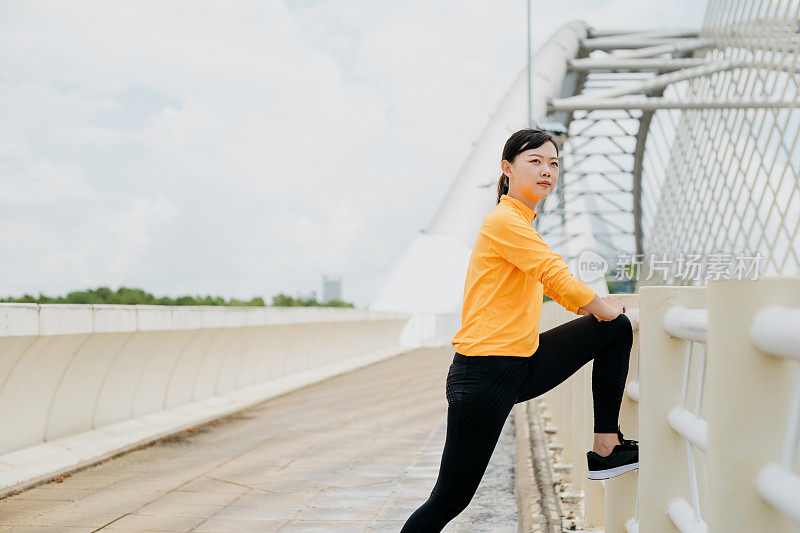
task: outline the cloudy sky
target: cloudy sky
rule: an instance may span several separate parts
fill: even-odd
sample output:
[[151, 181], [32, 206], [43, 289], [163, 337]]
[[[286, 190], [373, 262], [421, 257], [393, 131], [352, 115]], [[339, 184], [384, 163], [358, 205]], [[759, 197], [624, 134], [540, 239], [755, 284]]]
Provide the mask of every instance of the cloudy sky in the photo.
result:
[[[477, 136], [525, 61], [525, 2], [521, 0], [354, 0], [170, 1], [2, 1], [0, 10], [0, 297], [42, 292], [52, 295], [101, 286], [136, 286], [160, 295], [209, 294], [240, 298], [318, 290], [322, 274], [342, 275], [344, 299], [365, 307], [405, 248], [429, 221]], [[582, 19], [599, 28], [698, 27], [702, 21], [705, 1], [591, 0], [559, 2], [533, 1], [535, 47], [566, 21]]]

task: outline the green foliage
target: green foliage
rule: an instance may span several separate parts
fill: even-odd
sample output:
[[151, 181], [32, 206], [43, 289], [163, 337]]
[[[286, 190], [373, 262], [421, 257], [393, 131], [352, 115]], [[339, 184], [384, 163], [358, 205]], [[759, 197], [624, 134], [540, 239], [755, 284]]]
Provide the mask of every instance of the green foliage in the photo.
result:
[[350, 307], [350, 308], [354, 307], [354, 304], [340, 300], [334, 299], [333, 300], [329, 300], [320, 304], [328, 307]]
[[345, 302], [340, 300], [331, 300], [324, 302], [320, 302], [313, 298], [302, 298], [298, 299], [282, 293], [273, 296], [272, 305], [275, 306], [287, 307], [302, 306], [313, 306], [336, 307], [346, 307], [353, 308], [354, 304]]
[[285, 295], [280, 293], [274, 296], [273, 295], [272, 304], [274, 306], [280, 306], [282, 307], [295, 306], [295, 299], [290, 296]]
[[[240, 300], [233, 298], [227, 300], [219, 296], [181, 296], [176, 298], [164, 297], [157, 297], [141, 289], [134, 288], [120, 287], [116, 292], [104, 286], [96, 289], [69, 292], [66, 296], [50, 297], [40, 293], [37, 298], [27, 293], [17, 298], [12, 297], [0, 298], [0, 303], [40, 303], [75, 304], [167, 305], [182, 306], [266, 306], [264, 299], [260, 297], [254, 297], [249, 300]], [[338, 307], [354, 307], [353, 304], [335, 300], [327, 302], [318, 302], [314, 299], [302, 299], [298, 300], [282, 294], [277, 294], [273, 299], [272, 306], [315, 306]]]
[[607, 279], [606, 281], [609, 293], [610, 294], [620, 293], [623, 294], [632, 294], [637, 292], [636, 280], [625, 280]]
[[205, 305], [228, 306], [264, 306], [264, 300], [260, 297], [255, 297], [248, 301], [237, 300], [232, 298], [227, 301], [223, 298], [218, 296], [182, 296], [177, 298], [163, 297], [158, 298], [152, 294], [140, 289], [134, 288], [120, 287], [116, 292], [104, 286], [96, 289], [91, 289], [84, 291], [73, 291], [64, 296], [50, 297], [40, 293], [38, 297], [27, 294], [18, 298], [9, 297], [5, 298], [0, 298], [0, 302], [15, 303], [43, 303], [76, 304], [165, 305]]

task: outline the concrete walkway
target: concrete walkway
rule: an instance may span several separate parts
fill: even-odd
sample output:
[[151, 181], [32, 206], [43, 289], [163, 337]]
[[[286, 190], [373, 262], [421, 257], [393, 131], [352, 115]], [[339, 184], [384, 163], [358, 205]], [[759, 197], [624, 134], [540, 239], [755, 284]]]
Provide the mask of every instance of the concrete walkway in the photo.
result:
[[[132, 451], [68, 475], [60, 482], [50, 482], [0, 500], [0, 531], [179, 531], [222, 532], [245, 531], [316, 532], [399, 531], [407, 517], [427, 499], [437, 477], [446, 428], [445, 376], [453, 355], [451, 349], [425, 349], [413, 351], [268, 401], [231, 416]], [[514, 440], [512, 423], [509, 418], [481, 485], [471, 504], [445, 531], [517, 532], [517, 513], [513, 474]]]

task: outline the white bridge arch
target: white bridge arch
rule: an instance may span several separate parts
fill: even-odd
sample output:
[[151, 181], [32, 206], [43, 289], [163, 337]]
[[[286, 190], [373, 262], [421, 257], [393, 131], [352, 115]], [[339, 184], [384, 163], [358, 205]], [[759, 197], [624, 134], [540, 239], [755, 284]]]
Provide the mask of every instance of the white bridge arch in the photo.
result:
[[[559, 123], [569, 131], [562, 148], [562, 175], [553, 194], [537, 206], [536, 228], [576, 272], [579, 253], [590, 249], [605, 259], [612, 274], [628, 262], [642, 261], [641, 272], [649, 271], [649, 259], [666, 257], [671, 263], [650, 279], [639, 278], [641, 284], [705, 284], [705, 279], [682, 281], [676, 260], [680, 254], [718, 254], [732, 262], [732, 255], [759, 256], [758, 274], [797, 275], [800, 271], [800, 148], [796, 142], [800, 133], [798, 51], [800, 44], [800, 1], [711, 0], [701, 28], [640, 31], [597, 30], [578, 20], [562, 26], [532, 57], [532, 120], [537, 124]], [[445, 344], [459, 321], [464, 279], [470, 251], [481, 220], [495, 204], [502, 149], [509, 134], [528, 125], [528, 68], [524, 67], [495, 111], [430, 222], [401, 257], [370, 305], [370, 309], [413, 313], [404, 337], [411, 344]], [[603, 279], [591, 283], [599, 294], [609, 293]]]

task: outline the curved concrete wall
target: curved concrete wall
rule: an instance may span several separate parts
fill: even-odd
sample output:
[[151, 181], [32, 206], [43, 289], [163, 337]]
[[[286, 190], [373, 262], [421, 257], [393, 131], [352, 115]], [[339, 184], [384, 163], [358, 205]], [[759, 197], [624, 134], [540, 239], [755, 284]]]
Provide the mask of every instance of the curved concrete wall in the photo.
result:
[[[526, 64], [521, 70], [479, 137], [449, 189], [426, 231], [427, 234], [453, 236], [472, 249], [481, 221], [496, 203], [496, 192], [497, 182], [502, 172], [501, 163], [503, 148], [508, 137], [516, 131], [528, 126], [527, 111], [527, 83], [528, 70]], [[562, 85], [568, 70], [569, 61], [577, 57], [582, 39], [586, 38], [588, 30], [585, 22], [576, 21], [560, 26], [532, 57], [532, 119], [536, 121], [547, 118], [547, 99], [557, 97], [562, 94]]]
[[[334, 308], [180, 307], [149, 306], [0, 304], [0, 437], [0, 491], [77, 466], [252, 405], [270, 397], [401, 352], [400, 335], [409, 315]], [[62, 467], [41, 468], [62, 452], [79, 452], [80, 459], [60, 457]]]

